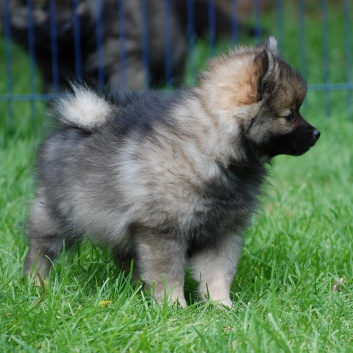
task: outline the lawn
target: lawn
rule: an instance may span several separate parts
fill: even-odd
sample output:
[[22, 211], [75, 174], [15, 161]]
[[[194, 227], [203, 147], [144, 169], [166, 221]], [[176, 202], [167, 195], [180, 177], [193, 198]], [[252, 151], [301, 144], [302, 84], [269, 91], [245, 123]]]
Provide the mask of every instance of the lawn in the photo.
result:
[[[320, 129], [322, 135], [316, 146], [307, 154], [301, 157], [278, 157], [271, 171], [262, 206], [245, 235], [245, 245], [237, 274], [232, 287], [233, 309], [222, 311], [210, 304], [200, 305], [195, 295], [197, 286], [189, 277], [185, 287], [189, 305], [186, 309], [155, 304], [138, 284], [129, 282], [129, 277], [121, 273], [110, 259], [108, 250], [86, 242], [72, 253], [64, 254], [56, 262], [49, 281], [44, 287], [34, 287], [21, 275], [26, 249], [25, 224], [34, 183], [32, 175], [36, 149], [50, 124], [46, 119], [46, 105], [42, 102], [14, 102], [12, 119], [8, 114], [8, 102], [0, 102], [0, 352], [183, 352], [353, 352], [353, 150], [352, 146], [353, 126], [353, 111], [347, 107], [347, 92], [330, 92], [329, 97], [329, 116], [326, 116], [325, 93], [310, 90], [302, 110], [304, 116]], [[317, 9], [309, 7], [306, 18], [306, 76], [309, 84], [323, 83], [322, 32], [322, 16]], [[344, 59], [343, 6], [330, 7], [329, 26], [329, 83], [339, 83], [345, 80]], [[291, 7], [285, 9], [283, 53], [287, 60], [301, 69], [298, 18]], [[16, 49], [13, 67], [15, 80], [13, 90], [17, 93], [28, 93], [28, 59]], [[208, 48], [205, 42], [198, 44], [195, 59], [197, 66], [202, 67]], [[275, 14], [269, 12], [264, 19], [264, 27], [276, 30], [274, 25]], [[6, 81], [0, 83], [0, 93], [6, 93]], [[1, 43], [1, 55], [5, 46]]]

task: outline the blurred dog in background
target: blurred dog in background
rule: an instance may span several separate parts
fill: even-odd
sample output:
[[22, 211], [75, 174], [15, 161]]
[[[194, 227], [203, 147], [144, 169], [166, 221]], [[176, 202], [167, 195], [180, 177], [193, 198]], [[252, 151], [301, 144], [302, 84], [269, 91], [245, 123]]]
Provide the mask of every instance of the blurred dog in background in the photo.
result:
[[[139, 90], [149, 87], [157, 88], [166, 85], [178, 86], [183, 80], [185, 62], [187, 58], [187, 42], [189, 13], [188, 8], [189, 0], [150, 0], [146, 1], [136, 0], [56, 0], [10, 0], [5, 8], [0, 9], [9, 19], [11, 39], [26, 50], [34, 54], [35, 61], [42, 74], [44, 93], [68, 88], [68, 82], [82, 77], [85, 81], [107, 85], [112, 90], [129, 88]], [[252, 37], [258, 32], [255, 28], [238, 23], [237, 18], [244, 20], [251, 17], [255, 6], [243, 0], [237, 1], [235, 7], [232, 0], [216, 0], [212, 2], [215, 17], [214, 28], [217, 35], [229, 36], [235, 23], [239, 32]], [[192, 4], [194, 15], [194, 34], [199, 37], [208, 35], [210, 20], [210, 2], [206, 0], [193, 0]], [[261, 2], [262, 9], [267, 2]]]
[[[49, 0], [33, 0], [31, 8], [25, 0], [14, 0], [9, 3], [9, 14], [12, 40], [29, 51], [29, 34], [33, 30], [35, 60], [42, 73], [45, 92], [53, 91], [55, 84], [61, 88], [66, 87], [68, 80], [76, 79], [77, 68], [81, 70], [80, 76], [89, 80], [96, 80], [100, 77], [105, 84], [112, 89], [120, 89], [128, 86], [134, 89], [141, 89], [147, 86], [156, 86], [160, 83], [165, 83], [166, 63], [165, 57], [167, 41], [170, 41], [171, 61], [171, 70], [169, 79], [174, 78], [174, 83], [179, 82], [182, 76], [184, 64], [186, 57], [186, 41], [179, 24], [172, 12], [165, 24], [165, 11], [163, 1], [157, 0], [149, 0], [144, 22], [142, 17], [143, 11], [140, 0], [132, 0], [120, 2], [113, 0], [98, 1], [94, 0], [75, 1], [63, 0], [54, 2]], [[147, 74], [143, 57], [144, 39], [148, 46], [146, 52], [149, 69]], [[53, 64], [57, 61], [57, 72], [53, 71]]]

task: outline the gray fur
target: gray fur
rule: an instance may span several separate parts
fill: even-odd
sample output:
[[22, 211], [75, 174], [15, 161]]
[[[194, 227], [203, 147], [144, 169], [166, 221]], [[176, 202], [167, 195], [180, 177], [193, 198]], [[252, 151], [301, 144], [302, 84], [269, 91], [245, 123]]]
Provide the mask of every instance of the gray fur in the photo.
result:
[[[136, 275], [141, 276], [147, 286], [155, 285], [154, 294], [157, 300], [162, 300], [166, 291], [171, 300], [186, 305], [183, 293], [184, 267], [190, 265], [195, 279], [200, 280], [200, 295], [231, 307], [229, 292], [242, 248], [242, 234], [256, 208], [266, 172], [266, 163], [280, 153], [299, 155], [307, 151], [318, 140], [318, 132], [300, 116], [297, 104], [305, 95], [305, 85], [300, 75], [272, 53], [264, 53], [262, 48], [244, 48], [212, 62], [209, 72], [198, 87], [168, 96], [155, 92], [114, 97], [104, 97], [82, 88], [58, 103], [58, 115], [61, 125], [41, 147], [38, 163], [38, 185], [37, 196], [33, 203], [28, 235], [30, 244], [25, 273], [30, 273], [33, 267], [44, 276], [50, 270], [50, 261], [61, 252], [64, 239], [67, 247], [87, 234], [95, 240], [112, 247], [116, 261], [127, 270], [134, 259]], [[234, 69], [247, 64], [255, 74], [261, 73], [262, 87], [272, 86], [271, 90], [249, 94], [252, 104], [239, 105], [238, 93], [228, 85], [251, 84], [252, 80], [245, 80], [243, 71], [237, 77], [241, 83], [232, 81], [216, 85], [209, 83], [221, 78], [228, 64]], [[276, 61], [274, 67], [286, 75], [269, 74], [268, 55]], [[81, 103], [93, 96], [97, 104], [91, 117], [89, 106]], [[295, 123], [279, 115], [290, 110], [299, 116]], [[276, 87], [288, 87], [288, 95], [284, 96]], [[280, 82], [272, 82], [274, 77], [281, 77]], [[255, 81], [254, 85], [256, 92], [260, 87]], [[219, 102], [218, 95], [226, 99]]]
[[[78, 77], [92, 81], [102, 80], [111, 90], [128, 89], [142, 90], [148, 86], [154, 86], [166, 84], [166, 79], [174, 81], [169, 83], [175, 85], [179, 84], [183, 78], [184, 68], [187, 51], [187, 41], [177, 17], [172, 8], [167, 18], [166, 2], [162, 0], [146, 0], [146, 10], [144, 19], [142, 4], [140, 0], [119, 1], [115, 0], [87, 0], [77, 1], [77, 8], [74, 12], [74, 2], [70, 0], [58, 0], [54, 2], [47, 0], [31, 0], [32, 12], [27, 0], [10, 0], [8, 6], [12, 40], [29, 51], [29, 35], [31, 31], [30, 24], [33, 23], [33, 49], [36, 63], [43, 76], [44, 90], [49, 93], [58, 79], [59, 90], [67, 89], [68, 81]], [[166, 50], [168, 44], [170, 55], [170, 70], [167, 74], [172, 77], [166, 77]], [[51, 6], [55, 2], [55, 19], [51, 14]], [[53, 67], [55, 61], [57, 65], [57, 77], [54, 77]], [[57, 58], [53, 54], [53, 42], [57, 47]], [[53, 37], [53, 21], [55, 21], [56, 37]], [[79, 60], [81, 69], [77, 71], [77, 60]], [[0, 14], [4, 15], [3, 10], [0, 5]], [[79, 32], [75, 26], [75, 20], [79, 28]]]

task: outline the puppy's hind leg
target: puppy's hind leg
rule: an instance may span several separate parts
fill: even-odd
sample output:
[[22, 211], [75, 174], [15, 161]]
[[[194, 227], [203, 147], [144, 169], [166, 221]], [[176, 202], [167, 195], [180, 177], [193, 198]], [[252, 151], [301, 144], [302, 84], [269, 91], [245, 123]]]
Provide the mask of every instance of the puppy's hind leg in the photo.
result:
[[209, 299], [217, 303], [228, 307], [232, 307], [232, 303], [230, 297], [230, 289], [236, 270], [242, 247], [242, 238], [239, 236], [228, 236], [215, 246], [210, 247], [203, 249], [192, 256], [190, 260], [190, 263], [194, 278], [201, 283], [199, 289], [202, 299]]
[[[47, 276], [50, 270], [52, 260], [59, 256], [63, 249], [64, 240], [60, 226], [55, 218], [45, 206], [45, 204], [40, 197], [33, 202], [32, 212], [28, 227], [29, 249], [26, 257], [25, 266], [25, 274], [30, 276], [39, 285], [39, 276], [43, 278]], [[66, 240], [66, 247], [70, 246], [72, 242]]]

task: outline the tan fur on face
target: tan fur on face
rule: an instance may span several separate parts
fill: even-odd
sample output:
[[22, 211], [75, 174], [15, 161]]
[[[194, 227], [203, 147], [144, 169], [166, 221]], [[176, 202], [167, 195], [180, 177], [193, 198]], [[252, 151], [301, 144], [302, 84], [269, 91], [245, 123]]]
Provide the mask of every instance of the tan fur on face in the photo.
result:
[[223, 113], [234, 115], [234, 110], [240, 108], [247, 108], [252, 105], [259, 102], [262, 98], [259, 87], [260, 82], [266, 82], [270, 80], [277, 81], [280, 75], [278, 62], [276, 59], [278, 56], [277, 43], [275, 38], [272, 37], [260, 47], [254, 48], [241, 47], [227, 55], [212, 60], [209, 65], [209, 71], [203, 75], [200, 86], [205, 95], [208, 104], [211, 109], [216, 107]]
[[208, 92], [211, 101], [222, 109], [227, 110], [245, 105], [249, 105], [255, 103], [258, 99], [257, 83], [262, 73], [253, 61], [254, 55], [253, 53], [247, 53], [241, 54], [233, 53], [231, 54], [217, 59], [211, 62], [210, 67], [210, 72], [205, 75], [201, 83], [201, 88]]

